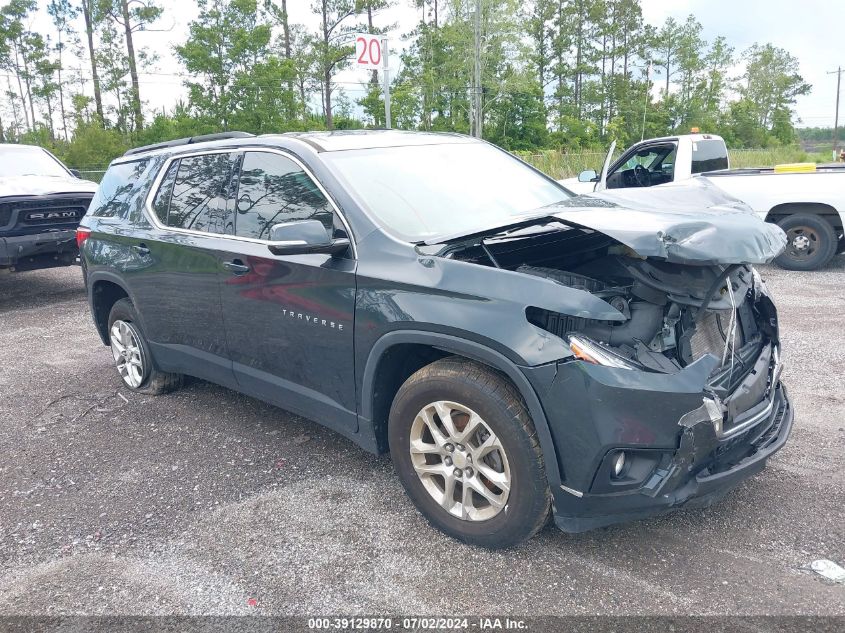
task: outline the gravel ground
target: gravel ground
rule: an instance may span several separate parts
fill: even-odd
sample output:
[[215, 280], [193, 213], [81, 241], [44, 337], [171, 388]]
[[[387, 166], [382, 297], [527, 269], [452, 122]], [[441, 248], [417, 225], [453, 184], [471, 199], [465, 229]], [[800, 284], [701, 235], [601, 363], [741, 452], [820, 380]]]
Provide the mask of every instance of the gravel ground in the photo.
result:
[[74, 267], [0, 277], [0, 614], [477, 614], [845, 614], [845, 586], [831, 584], [806, 569], [811, 560], [824, 557], [845, 564], [845, 400], [841, 389], [845, 366], [845, 257], [839, 257], [825, 271], [795, 274], [768, 267], [762, 271], [779, 304], [788, 363], [784, 375], [797, 411], [792, 439], [764, 470], [714, 507], [571, 536], [549, 528], [518, 550], [490, 552], [458, 544], [430, 528], [407, 500], [387, 458], [376, 458], [324, 428], [223, 388], [198, 381], [167, 397], [142, 396], [125, 390], [89, 316], [79, 269]]

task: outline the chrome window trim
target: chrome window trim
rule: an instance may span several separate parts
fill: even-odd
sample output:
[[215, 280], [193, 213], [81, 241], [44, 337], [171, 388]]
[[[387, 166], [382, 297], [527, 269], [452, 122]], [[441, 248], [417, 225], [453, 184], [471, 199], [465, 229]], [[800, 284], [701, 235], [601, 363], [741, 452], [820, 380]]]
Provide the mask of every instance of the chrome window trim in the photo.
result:
[[357, 260], [357, 249], [351, 227], [333, 198], [314, 175], [312, 171], [300, 160], [289, 152], [274, 148], [241, 146], [228, 148], [199, 150], [194, 152], [177, 154], [168, 157], [158, 172], [151, 188], [145, 199], [143, 210], [147, 219], [157, 229], [181, 234], [216, 237], [230, 240], [248, 242], [266, 245], [273, 244], [271, 240], [266, 240], [173, 227], [161, 223], [152, 206], [155, 197], [168, 170], [173, 162], [180, 159], [219, 153], [242, 154], [249, 152], [256, 152], [276, 154], [288, 159], [295, 163], [317, 187], [330, 204], [333, 211], [341, 221], [349, 238], [353, 259]]

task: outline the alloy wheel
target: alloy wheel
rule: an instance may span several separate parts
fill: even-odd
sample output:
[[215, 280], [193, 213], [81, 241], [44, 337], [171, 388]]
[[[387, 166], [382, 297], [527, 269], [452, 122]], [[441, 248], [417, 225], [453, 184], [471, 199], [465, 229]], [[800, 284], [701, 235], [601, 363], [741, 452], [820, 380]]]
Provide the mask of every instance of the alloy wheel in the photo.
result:
[[110, 333], [110, 339], [111, 347], [118, 371], [124, 381], [129, 387], [136, 389], [141, 386], [145, 375], [144, 356], [138, 333], [131, 323], [122, 320], [118, 320], [113, 323]]
[[424, 488], [440, 506], [455, 517], [470, 521], [485, 521], [498, 515], [506, 506], [511, 486], [510, 467], [506, 453], [498, 437], [479, 415], [467, 407], [454, 402], [436, 401], [422, 408], [415, 418], [410, 431], [410, 452], [412, 464]]

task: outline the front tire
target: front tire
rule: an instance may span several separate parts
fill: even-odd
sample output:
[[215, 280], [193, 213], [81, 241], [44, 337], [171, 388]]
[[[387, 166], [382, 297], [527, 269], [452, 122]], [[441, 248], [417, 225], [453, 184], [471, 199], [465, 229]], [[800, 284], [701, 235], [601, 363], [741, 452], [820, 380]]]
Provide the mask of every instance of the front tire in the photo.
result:
[[117, 300], [109, 312], [108, 328], [110, 344], [118, 372], [125, 386], [134, 391], [147, 394], [157, 395], [173, 391], [183, 384], [183, 375], [163, 372], [155, 369], [146, 339], [141, 328], [134, 306], [128, 298]]
[[832, 225], [819, 215], [804, 213], [796, 213], [777, 222], [787, 235], [787, 243], [786, 250], [774, 261], [779, 267], [789, 270], [808, 271], [820, 268], [829, 262], [836, 253], [838, 245], [838, 238]]
[[392, 404], [388, 426], [388, 437], [392, 459], [405, 490], [418, 509], [432, 525], [452, 537], [470, 544], [491, 548], [511, 547], [527, 540], [543, 527], [548, 519], [551, 497], [546, 478], [542, 453], [533, 423], [525, 405], [515, 387], [502, 375], [480, 364], [455, 357], [440, 360], [417, 371], [400, 388]]

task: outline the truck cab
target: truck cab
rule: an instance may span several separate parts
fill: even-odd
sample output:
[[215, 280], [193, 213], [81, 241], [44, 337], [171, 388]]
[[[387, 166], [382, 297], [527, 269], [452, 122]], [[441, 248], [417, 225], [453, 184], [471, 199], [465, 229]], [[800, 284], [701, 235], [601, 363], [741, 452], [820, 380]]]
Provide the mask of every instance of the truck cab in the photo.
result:
[[[729, 169], [730, 165], [726, 144], [720, 136], [708, 134], [691, 134], [645, 140], [630, 147], [615, 161], [607, 167], [605, 177], [592, 170], [583, 170], [578, 177], [560, 182], [574, 193], [582, 194], [600, 190], [653, 186], [686, 180], [698, 174]], [[608, 157], [612, 157], [613, 147]]]

